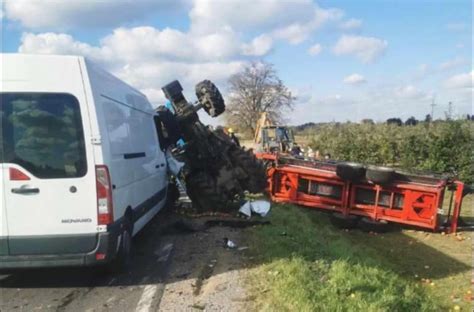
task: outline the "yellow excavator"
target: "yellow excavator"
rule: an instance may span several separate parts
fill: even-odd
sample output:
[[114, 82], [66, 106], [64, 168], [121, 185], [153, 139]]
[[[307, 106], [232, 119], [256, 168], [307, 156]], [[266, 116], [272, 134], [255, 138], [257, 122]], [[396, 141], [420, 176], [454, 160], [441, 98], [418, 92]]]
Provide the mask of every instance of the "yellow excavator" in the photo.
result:
[[264, 111], [260, 116], [259, 120], [257, 121], [254, 139], [254, 144], [256, 153], [261, 154], [290, 153], [292, 149], [296, 146], [292, 130], [285, 126], [277, 126]]

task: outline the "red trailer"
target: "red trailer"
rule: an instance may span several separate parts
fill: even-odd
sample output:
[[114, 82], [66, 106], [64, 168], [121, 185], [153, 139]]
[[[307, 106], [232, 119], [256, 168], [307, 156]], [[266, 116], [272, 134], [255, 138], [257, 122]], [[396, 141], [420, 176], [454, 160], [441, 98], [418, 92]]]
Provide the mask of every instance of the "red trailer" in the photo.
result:
[[[456, 232], [463, 198], [466, 193], [462, 182], [442, 176], [422, 174], [412, 174], [393, 170], [390, 182], [381, 184], [368, 179], [369, 173], [368, 168], [364, 167], [356, 172], [359, 176], [351, 178], [341, 178], [340, 169], [344, 163], [329, 161], [308, 161], [285, 156], [272, 156], [273, 166], [268, 171], [268, 189], [273, 201], [292, 203], [312, 208], [333, 212], [334, 216], [348, 223], [362, 220], [376, 224], [391, 222], [419, 227], [435, 231], [445, 227], [448, 232]], [[447, 190], [453, 191], [447, 218], [439, 213]], [[385, 168], [373, 168], [369, 170], [378, 170], [383, 176]], [[450, 209], [454, 200], [454, 209]]]

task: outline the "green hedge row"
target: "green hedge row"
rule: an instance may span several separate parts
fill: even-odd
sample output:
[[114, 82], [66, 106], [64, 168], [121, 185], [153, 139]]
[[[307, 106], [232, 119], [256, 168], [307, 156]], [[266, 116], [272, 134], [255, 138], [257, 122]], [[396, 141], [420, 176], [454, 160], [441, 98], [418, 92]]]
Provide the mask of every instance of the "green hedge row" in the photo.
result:
[[436, 122], [432, 124], [422, 123], [415, 126], [401, 126], [382, 124], [356, 124], [352, 123], [338, 124], [338, 123], [319, 125], [300, 134], [309, 137], [310, 141], [309, 145], [315, 150], [319, 150], [321, 154], [329, 153], [333, 159], [362, 162], [368, 164], [374, 164], [396, 166], [408, 170], [419, 170], [454, 174], [466, 183], [474, 183], [474, 122], [464, 121], [452, 121]]

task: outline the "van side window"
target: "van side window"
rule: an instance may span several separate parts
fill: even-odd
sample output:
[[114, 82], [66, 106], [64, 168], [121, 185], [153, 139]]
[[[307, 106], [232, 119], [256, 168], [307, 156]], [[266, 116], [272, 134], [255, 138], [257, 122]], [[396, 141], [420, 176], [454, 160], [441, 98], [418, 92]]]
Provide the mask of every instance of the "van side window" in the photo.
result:
[[0, 114], [2, 118], [0, 162], [18, 164], [35, 176], [42, 179], [66, 178], [83, 177], [87, 171], [84, 137], [79, 103], [75, 97], [69, 94], [43, 93], [1, 93]]

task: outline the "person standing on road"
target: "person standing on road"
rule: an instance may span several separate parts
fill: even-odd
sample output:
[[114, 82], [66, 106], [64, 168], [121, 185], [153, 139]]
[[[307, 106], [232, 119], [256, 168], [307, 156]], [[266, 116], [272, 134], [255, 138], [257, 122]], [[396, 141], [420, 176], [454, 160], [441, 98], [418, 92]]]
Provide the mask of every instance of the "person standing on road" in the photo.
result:
[[232, 141], [239, 147], [240, 147], [240, 143], [232, 128], [229, 128], [228, 131], [228, 133]]

